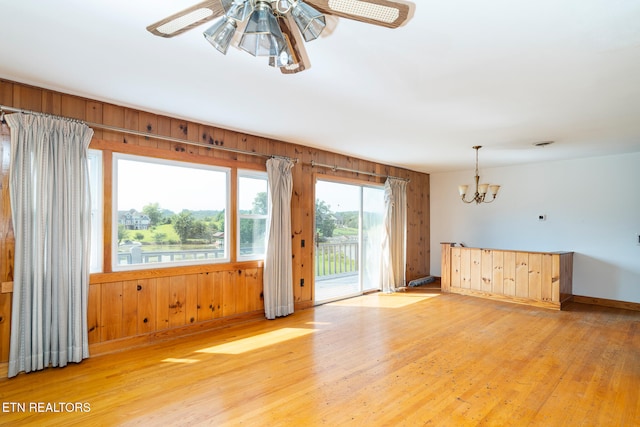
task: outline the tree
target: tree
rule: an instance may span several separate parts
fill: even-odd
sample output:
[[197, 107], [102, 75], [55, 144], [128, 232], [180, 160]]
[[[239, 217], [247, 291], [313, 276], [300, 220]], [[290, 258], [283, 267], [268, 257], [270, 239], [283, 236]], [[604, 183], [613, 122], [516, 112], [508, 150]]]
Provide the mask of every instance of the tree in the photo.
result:
[[[264, 244], [264, 239], [266, 232], [266, 220], [263, 218], [244, 218], [240, 217], [240, 244], [245, 246], [254, 245], [260, 245]], [[255, 196], [250, 214], [255, 215], [268, 215], [268, 203], [267, 192], [259, 192]], [[245, 214], [249, 214], [249, 212], [244, 212]]]
[[333, 236], [333, 232], [336, 226], [335, 217], [333, 213], [330, 209], [330, 205], [327, 205], [325, 201], [320, 200], [316, 200], [316, 229], [320, 236], [325, 238]]
[[151, 203], [143, 206], [142, 212], [149, 217], [150, 221], [150, 225], [153, 226], [160, 225], [163, 217], [162, 211], [158, 203]]
[[120, 244], [120, 243], [128, 238], [128, 231], [125, 226], [126, 225], [120, 224], [118, 224], [118, 237], [117, 235], [118, 240], [118, 244]]
[[159, 232], [154, 232], [152, 235], [152, 237], [155, 242], [155, 243], [160, 244], [167, 238], [167, 233]]
[[180, 239], [183, 244], [187, 243], [189, 238], [192, 233], [194, 222], [194, 218], [193, 213], [187, 210], [183, 210], [181, 213], [174, 215], [173, 220], [173, 226]]
[[268, 203], [267, 192], [260, 192], [256, 194], [256, 195], [253, 201], [253, 205], [252, 212], [254, 214], [264, 215], [268, 214]]

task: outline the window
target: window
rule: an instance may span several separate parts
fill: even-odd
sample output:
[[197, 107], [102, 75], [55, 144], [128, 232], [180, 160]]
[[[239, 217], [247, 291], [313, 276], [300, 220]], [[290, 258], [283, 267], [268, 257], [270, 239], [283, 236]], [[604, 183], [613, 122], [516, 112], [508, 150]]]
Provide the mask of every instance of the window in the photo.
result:
[[268, 191], [267, 174], [263, 172], [247, 171], [238, 171], [238, 178], [238, 259], [242, 260], [259, 259], [264, 258], [266, 247], [266, 237], [267, 221], [269, 210]]
[[91, 202], [91, 242], [90, 273], [101, 272], [103, 267], [102, 260], [102, 224], [102, 152], [98, 150], [88, 150], [87, 157]]
[[228, 221], [230, 169], [226, 168], [118, 154], [114, 154], [113, 189], [113, 270], [178, 265], [229, 261], [228, 247], [229, 243], [225, 231], [225, 225]]

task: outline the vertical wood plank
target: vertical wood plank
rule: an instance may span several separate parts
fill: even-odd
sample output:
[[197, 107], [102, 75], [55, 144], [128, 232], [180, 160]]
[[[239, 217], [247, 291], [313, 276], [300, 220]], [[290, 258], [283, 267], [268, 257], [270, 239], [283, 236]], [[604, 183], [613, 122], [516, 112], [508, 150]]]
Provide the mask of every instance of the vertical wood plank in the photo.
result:
[[[37, 111], [42, 111], [42, 98], [43, 90], [34, 87], [19, 85], [14, 85], [13, 101], [14, 107], [26, 110]], [[55, 114], [52, 112], [44, 111], [48, 113]]]
[[551, 302], [553, 300], [552, 295], [553, 260], [551, 254], [543, 254], [542, 258], [541, 273], [541, 292], [540, 296], [543, 301]]
[[102, 284], [101, 307], [101, 342], [117, 339], [122, 337], [123, 306], [122, 288], [123, 286], [122, 282], [114, 282], [112, 283], [106, 283]]
[[139, 334], [152, 332], [157, 330], [156, 321], [157, 323], [157, 307], [156, 280], [154, 277], [149, 279], [141, 279], [137, 281], [137, 304], [138, 314], [137, 319], [138, 323], [137, 328]]
[[[132, 130], [139, 130], [139, 112], [130, 108], [124, 108], [124, 128]], [[124, 134], [123, 137], [125, 142], [132, 145], [137, 146], [139, 145], [139, 140], [144, 138], [136, 135], [130, 134]]]
[[[102, 119], [103, 111], [103, 104], [99, 102], [93, 101], [86, 101], [85, 121], [92, 123], [101, 123]], [[103, 130], [93, 127], [94, 132], [93, 139], [103, 139]]]
[[185, 294], [185, 306], [186, 324], [196, 323], [198, 316], [198, 274], [192, 274], [185, 277], [186, 285]]
[[492, 257], [492, 251], [485, 249], [481, 251], [481, 290], [485, 292], [491, 292], [492, 290], [493, 262], [492, 264], [493, 255]]
[[0, 293], [0, 361], [9, 361], [9, 351], [10, 339], [11, 323], [12, 297], [13, 293]]
[[41, 112], [54, 115], [62, 115], [62, 98], [61, 94], [48, 91], [42, 91], [41, 108]]
[[[158, 135], [165, 136], [171, 136], [172, 124], [170, 118], [165, 116], [157, 116], [157, 131]], [[157, 148], [164, 150], [171, 150], [171, 143], [167, 141], [161, 140], [156, 140]]]
[[529, 253], [529, 275], [528, 280], [529, 286], [528, 297], [533, 299], [540, 300], [542, 296], [541, 288], [542, 286], [542, 275], [541, 271], [542, 267], [542, 254], [538, 253]]
[[89, 285], [88, 298], [87, 317], [88, 339], [89, 344], [97, 343], [101, 341], [101, 321], [100, 317], [101, 313], [101, 306], [102, 284]]
[[528, 281], [529, 277], [529, 267], [528, 263], [529, 259], [529, 254], [522, 252], [516, 252], [516, 269], [515, 284], [516, 286], [515, 293], [517, 297], [528, 297], [529, 287]]
[[[108, 104], [103, 104], [103, 117], [102, 121], [105, 125], [114, 127], [123, 128], [124, 126], [124, 108]], [[124, 136], [119, 132], [115, 132], [106, 130], [102, 130], [102, 138], [107, 141], [111, 141], [124, 142]]]
[[510, 296], [516, 296], [516, 253], [511, 251], [506, 251], [503, 254], [504, 263], [503, 261], [503, 291], [505, 295]]
[[218, 271], [220, 272], [211, 273], [213, 276], [212, 302], [212, 306], [213, 318], [219, 318], [223, 316], [223, 296], [224, 278], [227, 274], [226, 272], [222, 272]]
[[182, 326], [187, 323], [186, 314], [186, 280], [185, 276], [170, 276], [169, 309], [169, 326], [170, 328]]
[[236, 284], [235, 277], [237, 273], [234, 271], [225, 271], [222, 275], [222, 316], [228, 316], [236, 313], [236, 300], [237, 288]]
[[246, 281], [247, 283], [245, 272], [241, 270], [238, 270], [235, 279], [235, 283], [236, 291], [235, 295], [236, 299], [235, 306], [236, 313], [242, 313], [248, 311], [248, 300], [249, 296]]
[[552, 264], [552, 298], [553, 302], [559, 303], [561, 301], [560, 296], [560, 277], [561, 273], [560, 268], [560, 256], [554, 254]]
[[[138, 117], [138, 131], [153, 134], [158, 134], [158, 120], [157, 115], [141, 111], [140, 110]], [[149, 137], [138, 137], [138, 144], [141, 146], [153, 147], [157, 148], [158, 144], [156, 139], [152, 139]]]
[[257, 268], [250, 268], [245, 270], [243, 274], [245, 277], [246, 299], [247, 300], [246, 309], [247, 312], [257, 311], [263, 309], [262, 298], [261, 299], [262, 291], [262, 280], [261, 269]]
[[482, 249], [472, 248], [474, 249], [469, 249], [470, 255], [471, 265], [470, 284], [470, 288], [476, 290], [482, 290], [482, 268], [481, 264], [482, 260]]
[[208, 273], [202, 273], [198, 275], [198, 280], [197, 287], [198, 285], [197, 308], [197, 320], [200, 322], [213, 319], [213, 315], [215, 308], [213, 304], [214, 273], [206, 272]]
[[86, 120], [85, 116], [86, 112], [86, 100], [78, 97], [63, 94], [61, 98], [61, 110], [60, 114], [62, 116], [79, 120]]
[[497, 250], [492, 252], [492, 275], [491, 292], [498, 294], [504, 294], [504, 252]]
[[462, 263], [461, 248], [457, 247], [451, 247], [451, 287], [462, 287]]
[[461, 287], [467, 289], [471, 289], [471, 251], [467, 248], [460, 248], [460, 275]]
[[156, 330], [163, 330], [169, 328], [169, 316], [171, 300], [170, 295], [170, 277], [162, 277], [156, 279], [156, 296], [157, 300], [156, 307]]
[[137, 335], [138, 317], [137, 319], [138, 309], [138, 297], [137, 286], [138, 284], [136, 280], [131, 280], [129, 281], [124, 281], [122, 287], [123, 296], [122, 300], [123, 302], [122, 317], [123, 315], [122, 324], [122, 336], [124, 337]]
[[451, 286], [451, 271], [452, 267], [451, 256], [452, 243], [441, 243], [441, 292], [448, 292]]

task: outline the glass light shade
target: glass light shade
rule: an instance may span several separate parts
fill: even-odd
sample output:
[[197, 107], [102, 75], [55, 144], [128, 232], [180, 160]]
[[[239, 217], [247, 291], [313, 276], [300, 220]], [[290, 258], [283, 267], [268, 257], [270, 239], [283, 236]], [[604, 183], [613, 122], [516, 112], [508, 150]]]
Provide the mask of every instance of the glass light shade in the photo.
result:
[[292, 65], [294, 62], [290, 53], [289, 49], [285, 47], [279, 55], [274, 57], [269, 57], [269, 65], [273, 67], [282, 67]]
[[488, 190], [489, 184], [481, 184], [478, 186], [478, 190], [479, 194], [486, 194]]
[[496, 196], [500, 188], [500, 185], [490, 185], [489, 188], [489, 190], [494, 197]]
[[239, 22], [242, 22], [246, 20], [254, 10], [251, 0], [236, 0], [231, 3], [229, 7], [225, 7], [225, 15], [229, 18], [231, 18]]
[[466, 193], [468, 189], [468, 185], [459, 185], [458, 188], [460, 196], [464, 196]]
[[312, 41], [318, 37], [326, 26], [326, 21], [324, 15], [312, 7], [302, 1], [298, 1], [295, 7], [292, 9], [291, 14], [296, 24], [300, 30], [306, 42]]
[[267, 56], [274, 57], [279, 55], [285, 47], [286, 42], [275, 17], [269, 4], [264, 2], [259, 2], [250, 17], [239, 44], [240, 48], [255, 56]]
[[237, 27], [236, 22], [232, 19], [223, 19], [212, 26], [203, 33], [206, 40], [219, 51], [225, 55], [234, 35]]

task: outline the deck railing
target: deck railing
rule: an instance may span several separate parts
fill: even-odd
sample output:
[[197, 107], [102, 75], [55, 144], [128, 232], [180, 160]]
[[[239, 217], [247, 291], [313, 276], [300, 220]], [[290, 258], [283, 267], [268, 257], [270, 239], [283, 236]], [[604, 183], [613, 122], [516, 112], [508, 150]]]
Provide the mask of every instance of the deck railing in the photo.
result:
[[123, 265], [155, 263], [180, 261], [189, 260], [212, 259], [219, 259], [224, 258], [225, 254], [224, 249], [213, 249], [209, 248], [199, 249], [163, 251], [144, 251], [134, 246], [130, 251], [118, 253], [118, 264]]
[[316, 277], [325, 277], [334, 276], [352, 273], [357, 273], [359, 269], [359, 251], [357, 242], [345, 242], [343, 243], [321, 243], [316, 246]]
[[[359, 269], [359, 246], [357, 242], [344, 242], [342, 243], [321, 243], [316, 246], [316, 277], [330, 277], [357, 273]], [[143, 251], [139, 246], [135, 246], [128, 251], [118, 253], [118, 265], [124, 265], [154, 263], [208, 259], [221, 259], [225, 257], [225, 250], [208, 248], [183, 250], [155, 251]]]

